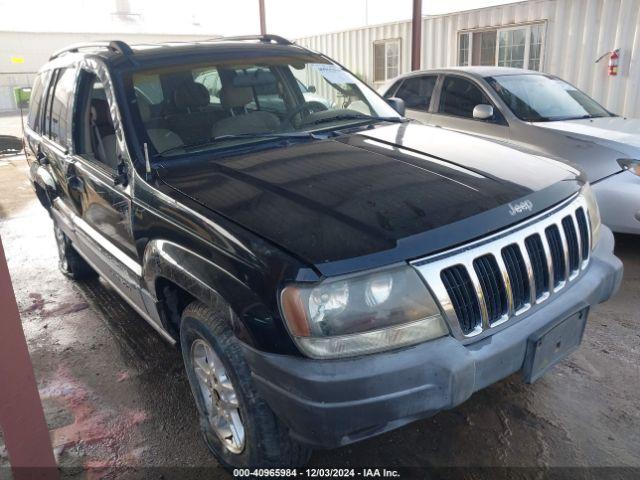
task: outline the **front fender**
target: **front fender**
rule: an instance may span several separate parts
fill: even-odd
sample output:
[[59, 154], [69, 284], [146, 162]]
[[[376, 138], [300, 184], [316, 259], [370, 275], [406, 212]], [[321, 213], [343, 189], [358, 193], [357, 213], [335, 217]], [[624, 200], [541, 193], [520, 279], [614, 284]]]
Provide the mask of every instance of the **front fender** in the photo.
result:
[[144, 283], [156, 302], [160, 300], [161, 294], [157, 288], [158, 280], [164, 279], [168, 280], [182, 289], [201, 302], [213, 309], [220, 308], [221, 300], [230, 306], [235, 314], [231, 316], [232, 328], [236, 335], [248, 344], [255, 345], [254, 337], [250, 333], [243, 319], [246, 315], [248, 306], [254, 307], [263, 304], [243, 281], [232, 273], [221, 268], [210, 260], [178, 244], [165, 240], [152, 240], [147, 245], [144, 252], [142, 273]]

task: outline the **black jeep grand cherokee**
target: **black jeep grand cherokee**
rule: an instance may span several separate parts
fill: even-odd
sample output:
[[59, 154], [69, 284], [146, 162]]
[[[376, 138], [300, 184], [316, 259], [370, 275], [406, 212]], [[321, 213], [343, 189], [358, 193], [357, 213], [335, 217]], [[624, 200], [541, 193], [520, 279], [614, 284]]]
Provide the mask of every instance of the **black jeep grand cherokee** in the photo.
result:
[[121, 42], [72, 46], [54, 55], [36, 79], [26, 135], [31, 175], [38, 197], [53, 219], [62, 270], [73, 278], [99, 273], [169, 342], [179, 342], [207, 444], [224, 465], [233, 466], [304, 464], [312, 447], [335, 447], [375, 435], [464, 402], [473, 392], [517, 371], [531, 382], [580, 344], [589, 306], [608, 299], [617, 288], [623, 268], [613, 254], [613, 234], [601, 224], [592, 192], [580, 173], [554, 160], [532, 156], [479, 138], [405, 121], [399, 99], [388, 102], [332, 60], [273, 35], [185, 44], [129, 46]]

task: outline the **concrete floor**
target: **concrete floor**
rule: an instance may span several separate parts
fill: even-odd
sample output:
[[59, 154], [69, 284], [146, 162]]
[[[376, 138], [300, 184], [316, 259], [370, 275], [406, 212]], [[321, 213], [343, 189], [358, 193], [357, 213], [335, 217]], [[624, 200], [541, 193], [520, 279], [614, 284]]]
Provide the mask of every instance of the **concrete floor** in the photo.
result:
[[[191, 467], [206, 468], [209, 478], [229, 476], [216, 464], [201, 441], [196, 425], [196, 414], [178, 352], [160, 339], [158, 335], [100, 280], [75, 284], [59, 273], [51, 221], [36, 200], [27, 181], [26, 161], [20, 157], [0, 161], [0, 231], [55, 450], [67, 478], [101, 478], [105, 475], [121, 478], [201, 478], [202, 471]], [[524, 385], [516, 375], [478, 393], [459, 407], [370, 440], [336, 450], [315, 452], [310, 463], [317, 466], [382, 466], [475, 467], [510, 466], [525, 467], [640, 466], [640, 240], [629, 236], [618, 236], [616, 252], [626, 265], [622, 289], [613, 300], [592, 310], [582, 347], [534, 385]], [[0, 437], [0, 467], [8, 462]], [[80, 472], [81, 467], [93, 467], [88, 477]], [[6, 119], [0, 117], [0, 133]]]

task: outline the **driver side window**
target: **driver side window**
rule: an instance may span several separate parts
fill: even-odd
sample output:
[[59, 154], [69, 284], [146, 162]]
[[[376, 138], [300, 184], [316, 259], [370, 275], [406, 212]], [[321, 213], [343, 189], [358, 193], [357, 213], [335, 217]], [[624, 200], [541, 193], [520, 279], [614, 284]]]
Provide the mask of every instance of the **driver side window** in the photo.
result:
[[474, 107], [480, 104], [491, 104], [480, 88], [468, 80], [458, 77], [450, 76], [445, 78], [440, 95], [439, 109], [439, 113], [452, 115], [472, 119]]
[[103, 85], [94, 74], [83, 71], [79, 91], [80, 98], [78, 102], [79, 108], [77, 112], [78, 117], [77, 122], [80, 127], [76, 144], [76, 152], [81, 155], [103, 166], [109, 170], [115, 170], [118, 164], [117, 141], [109, 105]]

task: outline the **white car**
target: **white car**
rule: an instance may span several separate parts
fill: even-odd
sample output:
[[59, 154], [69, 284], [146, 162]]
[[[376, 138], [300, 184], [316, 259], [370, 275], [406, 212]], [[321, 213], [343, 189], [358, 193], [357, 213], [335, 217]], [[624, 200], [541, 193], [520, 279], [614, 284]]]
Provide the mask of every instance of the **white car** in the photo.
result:
[[603, 222], [616, 232], [640, 234], [640, 119], [631, 119], [618, 116], [608, 111], [587, 95], [570, 84], [554, 76], [532, 71], [500, 67], [465, 67], [415, 72], [396, 78], [380, 91], [387, 98], [396, 97], [405, 100], [406, 116], [428, 124], [487, 137], [517, 145], [531, 152], [572, 163], [584, 171], [596, 192]]

